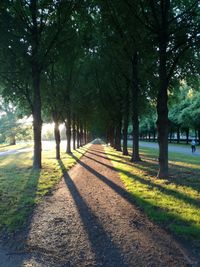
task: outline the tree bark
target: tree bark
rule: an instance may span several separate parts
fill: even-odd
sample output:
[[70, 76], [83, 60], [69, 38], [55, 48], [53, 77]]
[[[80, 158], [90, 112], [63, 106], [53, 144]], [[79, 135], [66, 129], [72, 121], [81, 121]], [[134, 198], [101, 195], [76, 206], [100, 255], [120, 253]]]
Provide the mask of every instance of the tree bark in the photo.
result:
[[189, 141], [189, 128], [187, 128], [186, 131], [186, 142], [188, 145]]
[[139, 88], [138, 69], [138, 52], [136, 51], [133, 56], [132, 63], [132, 88], [131, 92], [132, 100], [132, 115], [133, 135], [133, 148], [131, 160], [133, 162], [137, 162], [141, 161], [139, 154], [139, 117], [138, 110], [139, 102], [138, 104], [139, 92]]
[[127, 137], [128, 133], [128, 120], [126, 119], [124, 119], [123, 132], [123, 155], [128, 155], [128, 150], [127, 145], [128, 141]]
[[16, 140], [15, 135], [11, 135], [9, 138], [9, 144], [10, 146], [15, 145], [16, 145]]
[[178, 125], [177, 130], [177, 144], [181, 143], [180, 142], [180, 127]]
[[71, 117], [70, 110], [67, 115], [66, 128], [67, 144], [66, 153], [69, 153], [70, 155], [71, 151]]
[[151, 133], [149, 131], [148, 135], [149, 143], [151, 140]]
[[111, 147], [114, 147], [114, 134], [115, 130], [114, 126], [111, 126], [110, 130], [110, 134], [109, 137], [110, 135], [109, 140]]
[[84, 125], [84, 143], [86, 146], [87, 142], [87, 131], [86, 122]]
[[56, 159], [58, 159], [59, 161], [60, 157], [60, 142], [61, 140], [60, 135], [59, 124], [58, 120], [54, 120], [54, 134], [56, 145]]
[[41, 156], [42, 150], [41, 134], [42, 126], [41, 109], [41, 105], [40, 86], [40, 75], [38, 69], [38, 67], [34, 65], [32, 69], [33, 85], [34, 102], [33, 109], [33, 123], [34, 143], [34, 154], [33, 167], [34, 169], [38, 169], [42, 168], [42, 154]]
[[77, 131], [76, 129], [77, 133], [77, 148], [81, 147], [80, 146], [80, 127], [79, 120], [77, 120], [77, 129], [76, 127]]
[[167, 179], [168, 177], [168, 133], [169, 129], [168, 110], [168, 105], [167, 107], [168, 100], [167, 87], [168, 89], [167, 67], [166, 69], [167, 57], [167, 38], [165, 35], [165, 30], [164, 32], [160, 34], [159, 47], [159, 84], [160, 82], [157, 98], [157, 112], [158, 116], [157, 123], [158, 133], [159, 155], [159, 169], [157, 177], [160, 178]]
[[80, 145], [82, 148], [83, 144], [83, 126], [81, 121], [80, 123]]
[[72, 127], [73, 137], [73, 150], [77, 149], [76, 148], [76, 123], [74, 115], [73, 117]]
[[118, 151], [122, 151], [121, 146], [121, 135], [122, 123], [121, 118], [120, 118], [116, 126], [115, 135], [115, 149]]
[[198, 142], [200, 145], [200, 128], [198, 131]]
[[41, 67], [39, 63], [40, 61], [38, 53], [39, 47], [39, 38], [40, 32], [38, 31], [37, 14], [37, 1], [35, 0], [30, 2], [30, 9], [32, 20], [31, 36], [32, 44], [31, 68], [32, 74], [33, 96], [33, 124], [34, 146], [34, 151], [33, 168], [36, 169], [40, 169], [42, 166], [42, 154], [41, 156], [42, 151], [41, 134], [42, 127], [41, 108], [41, 93], [40, 91]]

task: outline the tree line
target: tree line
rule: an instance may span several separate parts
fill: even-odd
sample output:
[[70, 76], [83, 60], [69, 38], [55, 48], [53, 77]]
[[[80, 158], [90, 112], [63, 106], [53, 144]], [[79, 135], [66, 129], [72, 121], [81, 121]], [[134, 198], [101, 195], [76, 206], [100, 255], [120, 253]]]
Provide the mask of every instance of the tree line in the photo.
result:
[[[128, 1], [94, 0], [90, 1], [76, 0], [68, 1], [17, 0], [13, 1], [3, 1], [1, 8], [0, 28], [1, 36], [0, 50], [1, 68], [1, 89], [3, 97], [11, 101], [26, 114], [32, 114], [33, 118], [34, 146], [34, 168], [41, 168], [41, 131], [43, 121], [54, 120], [57, 154], [59, 159], [59, 124], [65, 122], [68, 142], [67, 152], [71, 151], [70, 143], [71, 138], [80, 140], [92, 134], [105, 136], [108, 142], [118, 150], [122, 150], [124, 155], [128, 155], [127, 144], [128, 127], [132, 124], [133, 148], [131, 160], [135, 162], [140, 161], [139, 144], [139, 134], [142, 118], [150, 116], [156, 124], [159, 147], [159, 167], [158, 177], [168, 178], [168, 137], [172, 123], [180, 125], [180, 117], [175, 123], [170, 115], [173, 111], [173, 99], [177, 98], [181, 81], [185, 81], [191, 88], [198, 88], [199, 76], [200, 9], [198, 0], [187, 0], [178, 1], [164, 0], [148, 1], [144, 0]], [[121, 149], [121, 137], [124, 143]], [[150, 114], [153, 106], [154, 111]], [[185, 101], [180, 98], [181, 103]]]

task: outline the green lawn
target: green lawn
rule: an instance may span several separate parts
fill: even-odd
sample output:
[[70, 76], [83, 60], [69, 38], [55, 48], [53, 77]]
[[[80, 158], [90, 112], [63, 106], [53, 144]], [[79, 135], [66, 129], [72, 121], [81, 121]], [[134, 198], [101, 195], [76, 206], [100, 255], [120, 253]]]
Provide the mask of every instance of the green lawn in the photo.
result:
[[142, 162], [135, 164], [130, 162], [130, 157], [124, 156], [120, 153], [109, 147], [105, 147], [106, 151], [114, 166], [119, 172], [121, 178], [127, 189], [132, 195], [135, 202], [150, 218], [175, 234], [187, 240], [193, 240], [196, 244], [200, 245], [200, 163], [200, 158], [196, 156], [181, 155], [180, 153], [169, 153], [170, 165], [170, 178], [167, 180], [157, 179], [156, 175], [158, 168], [158, 149], [142, 148], [141, 151]]
[[[40, 171], [34, 171], [32, 168], [32, 152], [25, 152], [15, 155], [0, 156], [0, 230], [6, 229], [10, 232], [15, 230], [24, 225], [27, 221], [28, 216], [32, 213], [34, 205], [42, 200], [43, 197], [51, 191], [54, 186], [58, 183], [62, 176], [62, 169], [55, 157], [55, 151], [43, 151], [43, 169]], [[76, 159], [71, 155], [65, 154], [63, 149], [61, 153], [62, 162], [67, 170], [73, 166], [76, 162]], [[86, 151], [82, 148], [72, 152], [76, 158], [80, 158], [82, 154]], [[6, 150], [15, 148], [12, 146], [6, 148]], [[16, 148], [20, 148], [17, 145]]]

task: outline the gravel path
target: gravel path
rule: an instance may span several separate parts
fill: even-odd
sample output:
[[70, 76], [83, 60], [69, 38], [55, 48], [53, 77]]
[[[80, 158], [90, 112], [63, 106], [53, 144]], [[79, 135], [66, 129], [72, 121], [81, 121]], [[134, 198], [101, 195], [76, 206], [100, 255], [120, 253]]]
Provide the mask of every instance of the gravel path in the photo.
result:
[[[105, 154], [102, 158], [103, 146], [94, 144], [69, 172], [65, 172], [64, 177], [54, 191], [51, 196], [46, 197], [44, 201], [37, 207], [34, 213], [26, 240], [18, 240], [18, 242], [26, 242], [25, 251], [24, 255], [10, 255], [7, 260], [0, 249], [0, 255], [4, 261], [3, 267], [28, 266], [40, 267], [71, 266], [77, 267], [92, 266], [114, 266], [122, 267], [126, 266], [149, 267], [166, 267], [171, 266], [176, 267], [193, 266], [188, 257], [185, 251], [173, 238], [160, 228], [148, 220], [146, 216], [135, 206], [130, 195], [124, 188], [116, 171], [112, 168], [112, 164]], [[62, 161], [59, 162], [64, 170]]]

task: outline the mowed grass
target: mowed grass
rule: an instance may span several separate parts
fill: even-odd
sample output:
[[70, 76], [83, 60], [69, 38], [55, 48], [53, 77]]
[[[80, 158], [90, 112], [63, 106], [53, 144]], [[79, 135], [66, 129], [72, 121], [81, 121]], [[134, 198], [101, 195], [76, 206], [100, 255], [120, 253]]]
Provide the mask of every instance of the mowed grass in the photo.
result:
[[121, 178], [124, 183], [126, 188], [131, 194], [137, 205], [154, 221], [162, 225], [176, 235], [187, 240], [191, 240], [199, 246], [200, 244], [200, 164], [199, 166], [200, 157], [196, 156], [177, 153], [169, 153], [170, 173], [170, 178], [166, 180], [155, 178], [158, 170], [158, 150], [149, 148], [141, 148], [141, 156], [143, 161], [139, 163], [130, 163], [130, 156], [122, 156], [122, 154], [109, 147], [105, 147], [107, 154], [112, 161], [114, 166], [119, 173]]
[[[43, 151], [43, 168], [39, 171], [32, 170], [32, 152], [25, 152], [13, 155], [0, 156], [0, 230], [4, 229], [10, 232], [17, 230], [26, 223], [28, 218], [32, 212], [35, 205], [41, 201], [45, 195], [51, 192], [51, 191], [60, 180], [63, 174], [60, 163], [55, 158], [55, 150], [48, 151]], [[63, 148], [61, 155], [62, 161], [68, 171], [76, 162], [76, 158], [80, 158], [82, 154], [86, 151], [81, 148], [69, 155], [65, 153]], [[9, 149], [13, 149], [12, 145]]]

